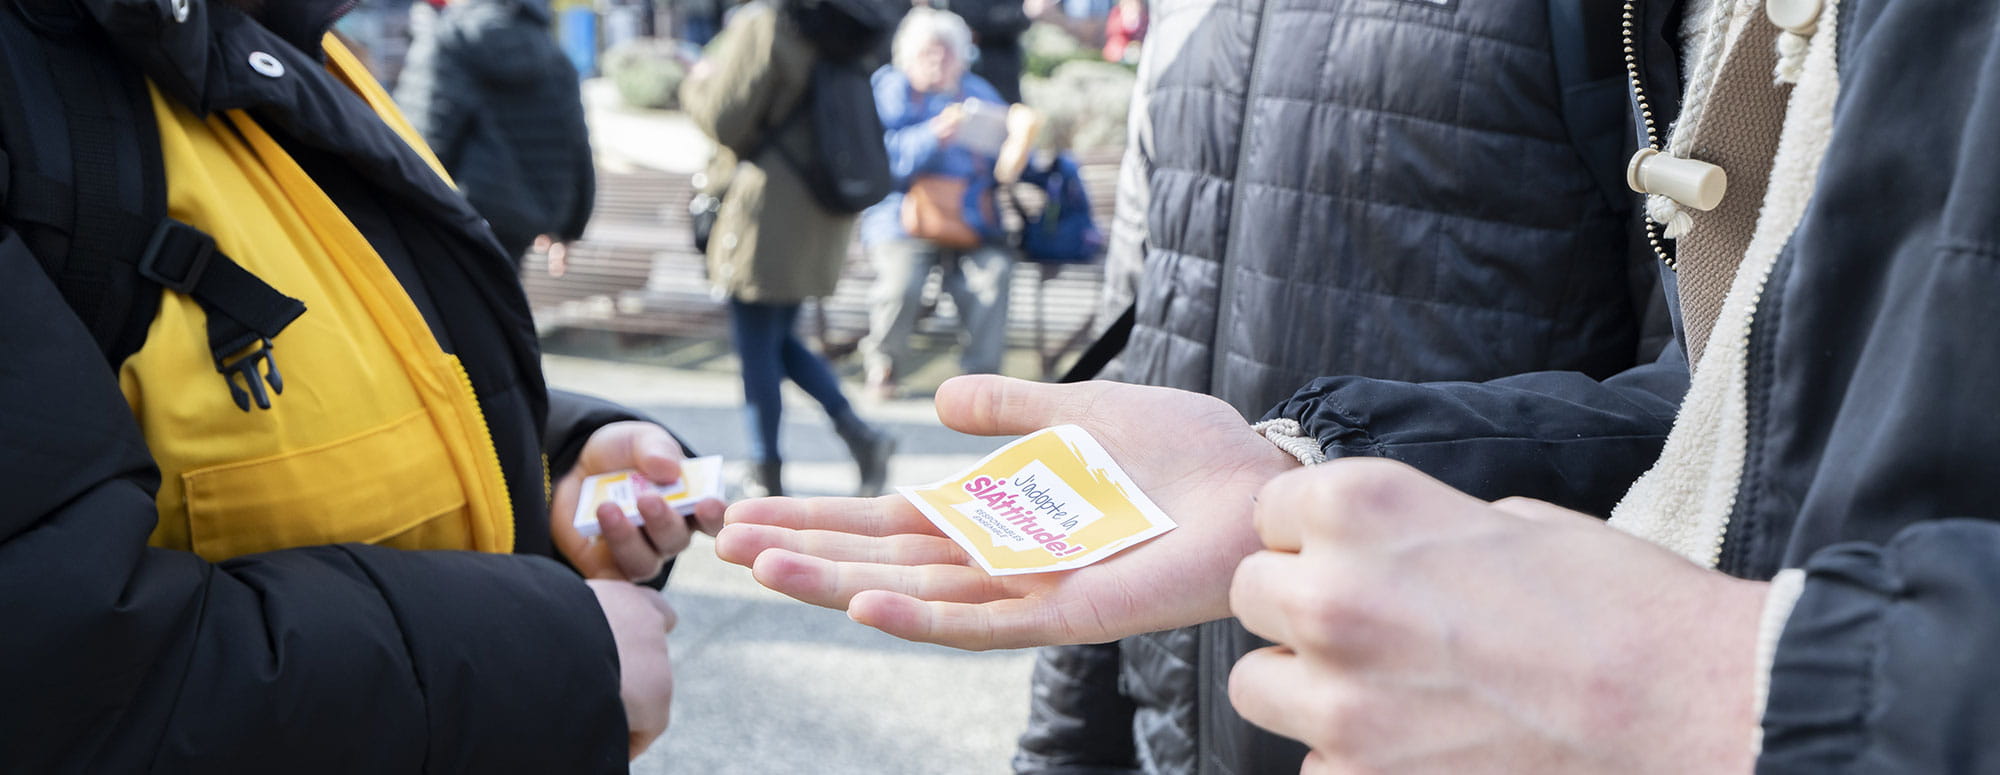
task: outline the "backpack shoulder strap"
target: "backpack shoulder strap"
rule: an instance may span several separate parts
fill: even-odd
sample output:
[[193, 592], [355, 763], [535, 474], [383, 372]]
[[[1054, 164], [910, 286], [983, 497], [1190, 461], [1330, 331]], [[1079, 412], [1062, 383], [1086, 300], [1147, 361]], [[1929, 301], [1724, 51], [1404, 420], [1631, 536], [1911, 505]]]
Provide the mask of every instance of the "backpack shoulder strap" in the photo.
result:
[[94, 31], [69, 4], [38, 2], [6, 5], [0, 12], [0, 80], [14, 85], [14, 97], [0, 102], [0, 153], [7, 153], [9, 186], [0, 208], [22, 236], [72, 308], [85, 323], [114, 368], [139, 347], [158, 305], [158, 294], [141, 292], [144, 280], [109, 257], [141, 255], [156, 222], [165, 216], [165, 183], [153, 114], [142, 78], [120, 59], [101, 54], [110, 49], [95, 38]]
[[165, 172], [151, 96], [141, 71], [111, 51], [100, 30], [69, 0], [18, 0], [0, 3], [0, 81], [15, 85], [15, 98], [0, 101], [0, 152], [7, 184], [0, 188], [0, 211], [19, 231], [73, 310], [88, 327], [114, 371], [142, 346], [165, 288], [191, 296], [204, 310], [210, 351], [239, 408], [271, 406], [264, 385], [282, 393], [282, 380], [271, 357], [271, 339], [305, 311], [302, 303], [275, 290], [216, 249], [212, 237], [168, 217]]

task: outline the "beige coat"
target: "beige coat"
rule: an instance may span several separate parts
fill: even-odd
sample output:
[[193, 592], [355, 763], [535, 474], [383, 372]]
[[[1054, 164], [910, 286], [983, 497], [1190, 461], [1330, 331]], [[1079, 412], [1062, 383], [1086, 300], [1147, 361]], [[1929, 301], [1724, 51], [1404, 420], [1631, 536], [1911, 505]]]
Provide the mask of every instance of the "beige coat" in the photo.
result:
[[[830, 214], [816, 203], [799, 171], [763, 142], [785, 143], [795, 158], [808, 158], [813, 144], [810, 116], [799, 116], [776, 138], [765, 140], [785, 120], [809, 85], [813, 56], [811, 45], [788, 17], [760, 3], [742, 9], [710, 47], [705, 61], [682, 87], [683, 107], [691, 119], [721, 146], [710, 168], [710, 180], [730, 180], [709, 244], [707, 256], [712, 283], [736, 300], [783, 305], [833, 293], [847, 254], [856, 216]], [[738, 154], [754, 150], [753, 157], [738, 164]]]

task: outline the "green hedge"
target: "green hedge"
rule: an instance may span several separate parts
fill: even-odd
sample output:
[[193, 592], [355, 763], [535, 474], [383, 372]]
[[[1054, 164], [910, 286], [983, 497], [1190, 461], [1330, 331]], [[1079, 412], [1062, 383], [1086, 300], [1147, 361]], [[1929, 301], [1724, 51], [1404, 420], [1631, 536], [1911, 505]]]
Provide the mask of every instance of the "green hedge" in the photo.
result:
[[671, 42], [644, 40], [636, 40], [622, 44], [606, 53], [602, 64], [605, 74], [612, 80], [621, 99], [628, 107], [670, 110], [679, 108], [678, 91], [686, 76], [686, 69], [675, 56]]

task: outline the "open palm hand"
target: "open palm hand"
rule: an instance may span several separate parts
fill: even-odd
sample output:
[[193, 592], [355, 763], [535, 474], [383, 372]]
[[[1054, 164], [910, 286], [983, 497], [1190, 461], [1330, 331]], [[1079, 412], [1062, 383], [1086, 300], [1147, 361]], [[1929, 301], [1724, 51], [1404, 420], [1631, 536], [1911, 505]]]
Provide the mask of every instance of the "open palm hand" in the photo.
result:
[[953, 379], [938, 390], [937, 415], [946, 426], [977, 435], [1019, 435], [1060, 424], [1075, 424], [1090, 432], [1132, 478], [1180, 527], [1090, 567], [1064, 572], [991, 577], [903, 497], [767, 499], [732, 506], [716, 546], [722, 559], [751, 567], [759, 583], [803, 601], [846, 611], [856, 621], [906, 639], [976, 649], [1096, 642], [1228, 616], [1228, 585], [1238, 561], [1261, 547], [1251, 522], [1254, 496], [1264, 483], [1299, 464], [1249, 428], [1231, 406], [1211, 397], [1182, 391], [1102, 382], [1058, 386], [982, 375]]

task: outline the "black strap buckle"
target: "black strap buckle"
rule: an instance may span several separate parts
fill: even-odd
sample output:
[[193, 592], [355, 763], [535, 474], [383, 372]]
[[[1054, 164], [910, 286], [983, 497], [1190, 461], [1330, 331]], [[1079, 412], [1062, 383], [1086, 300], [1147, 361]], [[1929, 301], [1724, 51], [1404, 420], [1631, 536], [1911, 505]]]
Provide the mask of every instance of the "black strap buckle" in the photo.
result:
[[191, 294], [205, 272], [210, 261], [218, 253], [215, 239], [198, 229], [173, 219], [163, 219], [150, 239], [145, 252], [138, 261], [138, 271], [140, 275], [169, 289], [185, 294]]
[[[283, 394], [283, 381], [272, 355], [272, 341], [268, 338], [260, 338], [255, 349], [231, 361], [216, 359], [217, 370], [223, 375], [235, 402], [241, 410], [248, 412], [253, 398], [258, 408], [267, 410], [271, 408], [270, 394], [266, 393], [264, 386], [268, 382], [272, 393]], [[257, 368], [259, 362], [264, 363], [264, 373], [260, 375]], [[241, 377], [243, 386], [239, 386], [237, 377]]]

